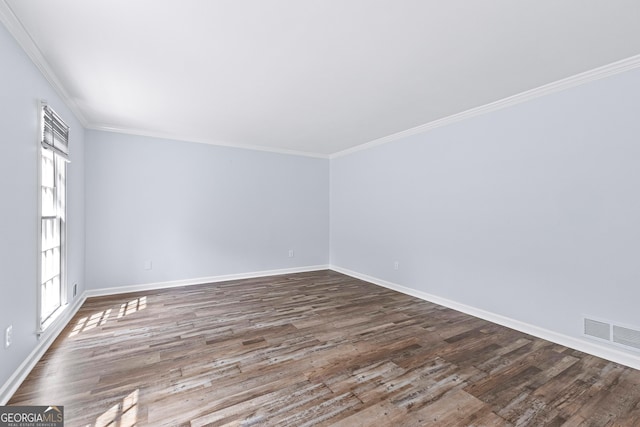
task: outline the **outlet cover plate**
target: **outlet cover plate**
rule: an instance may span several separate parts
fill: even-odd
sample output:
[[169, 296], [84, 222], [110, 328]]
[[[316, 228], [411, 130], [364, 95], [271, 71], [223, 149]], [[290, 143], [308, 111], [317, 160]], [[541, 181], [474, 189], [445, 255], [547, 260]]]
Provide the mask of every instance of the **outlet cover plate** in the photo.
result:
[[12, 325], [10, 325], [6, 328], [5, 333], [5, 348], [9, 348], [12, 343]]

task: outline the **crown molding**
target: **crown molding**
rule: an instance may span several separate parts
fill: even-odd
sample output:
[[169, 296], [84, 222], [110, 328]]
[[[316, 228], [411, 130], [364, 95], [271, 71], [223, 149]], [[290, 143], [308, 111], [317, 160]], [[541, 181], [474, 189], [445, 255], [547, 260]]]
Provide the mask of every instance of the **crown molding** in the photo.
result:
[[222, 146], [283, 154], [316, 158], [329, 159], [328, 154], [254, 145], [234, 143], [230, 142], [157, 132], [126, 128], [120, 128], [90, 123], [86, 118], [74, 100], [64, 88], [60, 81], [27, 31], [6, 1], [0, 0], [0, 20], [21, 47], [67, 106], [81, 123], [84, 128], [88, 129], [135, 135], [189, 142], [203, 143], [211, 145]]
[[0, 0], [0, 21], [14, 38], [28, 56], [67, 106], [81, 123], [85, 128], [88, 122], [78, 106], [69, 94], [64, 88], [60, 81], [47, 62], [39, 49], [21, 22], [10, 7], [6, 0]]
[[528, 90], [512, 96], [439, 119], [396, 133], [361, 144], [354, 147], [331, 154], [328, 158], [333, 159], [371, 148], [437, 128], [445, 126], [470, 118], [502, 109], [557, 92], [638, 68], [640, 68], [640, 54], [581, 73], [532, 89]]
[[121, 128], [102, 125], [90, 125], [85, 127], [86, 129], [106, 132], [119, 133], [129, 135], [142, 136], [181, 142], [201, 143], [210, 145], [241, 149], [274, 153], [279, 154], [325, 159], [329, 159], [329, 155], [326, 154], [287, 149], [229, 142], [204, 138], [181, 135], [128, 128]]
[[331, 159], [341, 157], [434, 129], [445, 126], [470, 118], [519, 104], [540, 97], [581, 85], [640, 67], [640, 54], [535, 88], [505, 98], [389, 135], [330, 154], [244, 144], [178, 135], [171, 135], [164, 133], [125, 128], [116, 128], [103, 125], [89, 123], [79, 107], [60, 82], [31, 37], [13, 11], [6, 0], [0, 0], [0, 20], [69, 108], [85, 128], [89, 129], [192, 142], [300, 156], [327, 159]]

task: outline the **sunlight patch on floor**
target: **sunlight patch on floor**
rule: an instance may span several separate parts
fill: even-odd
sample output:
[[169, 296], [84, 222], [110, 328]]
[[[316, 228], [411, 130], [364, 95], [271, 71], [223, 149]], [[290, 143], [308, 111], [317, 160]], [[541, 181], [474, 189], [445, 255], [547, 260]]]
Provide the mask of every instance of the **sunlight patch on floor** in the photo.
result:
[[147, 297], [145, 296], [138, 298], [134, 299], [126, 303], [121, 304], [119, 312], [116, 318], [121, 318], [125, 316], [144, 309], [146, 308], [147, 301]]
[[[128, 427], [132, 427], [137, 424], [138, 412], [138, 407], [139, 389], [137, 389], [128, 395], [115, 405], [110, 408], [97, 418], [93, 427], [105, 427], [109, 426]], [[91, 427], [91, 425], [87, 425], [87, 427]]]
[[107, 321], [111, 313], [112, 309], [108, 309], [100, 312], [95, 313], [89, 317], [83, 317], [78, 320], [72, 331], [68, 336], [71, 337], [78, 335], [82, 332], [87, 331], [96, 327], [104, 325]]
[[[90, 316], [80, 317], [69, 335], [70, 338], [76, 336], [83, 332], [87, 331], [106, 324], [113, 310], [114, 309], [107, 309], [93, 314]], [[143, 296], [121, 304], [118, 309], [118, 313], [115, 319], [119, 319], [131, 314], [142, 310], [147, 307], [147, 296]]]

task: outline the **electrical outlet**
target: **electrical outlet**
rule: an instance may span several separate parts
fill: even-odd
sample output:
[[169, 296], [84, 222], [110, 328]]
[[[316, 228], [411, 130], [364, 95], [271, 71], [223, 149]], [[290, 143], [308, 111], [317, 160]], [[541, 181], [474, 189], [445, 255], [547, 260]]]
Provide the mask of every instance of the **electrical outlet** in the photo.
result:
[[294, 250], [292, 249], [290, 249], [288, 253], [288, 257], [291, 258], [295, 257], [294, 256]]
[[75, 298], [77, 294], [77, 283], [73, 285], [73, 289], [72, 296], [73, 297]]
[[152, 261], [150, 260], [144, 262], [144, 269], [147, 270], [152, 270]]
[[399, 268], [399, 263], [400, 262], [396, 261], [394, 263], [393, 269], [394, 267], [394, 270], [398, 270]]
[[5, 348], [9, 348], [12, 342], [12, 325], [10, 325], [6, 328], [5, 333]]

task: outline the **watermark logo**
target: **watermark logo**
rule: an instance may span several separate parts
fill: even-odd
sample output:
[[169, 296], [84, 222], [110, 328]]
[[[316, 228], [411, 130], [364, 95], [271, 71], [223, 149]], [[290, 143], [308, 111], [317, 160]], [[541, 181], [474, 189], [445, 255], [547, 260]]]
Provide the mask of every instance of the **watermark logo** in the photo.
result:
[[0, 427], [64, 427], [64, 406], [0, 406]]

